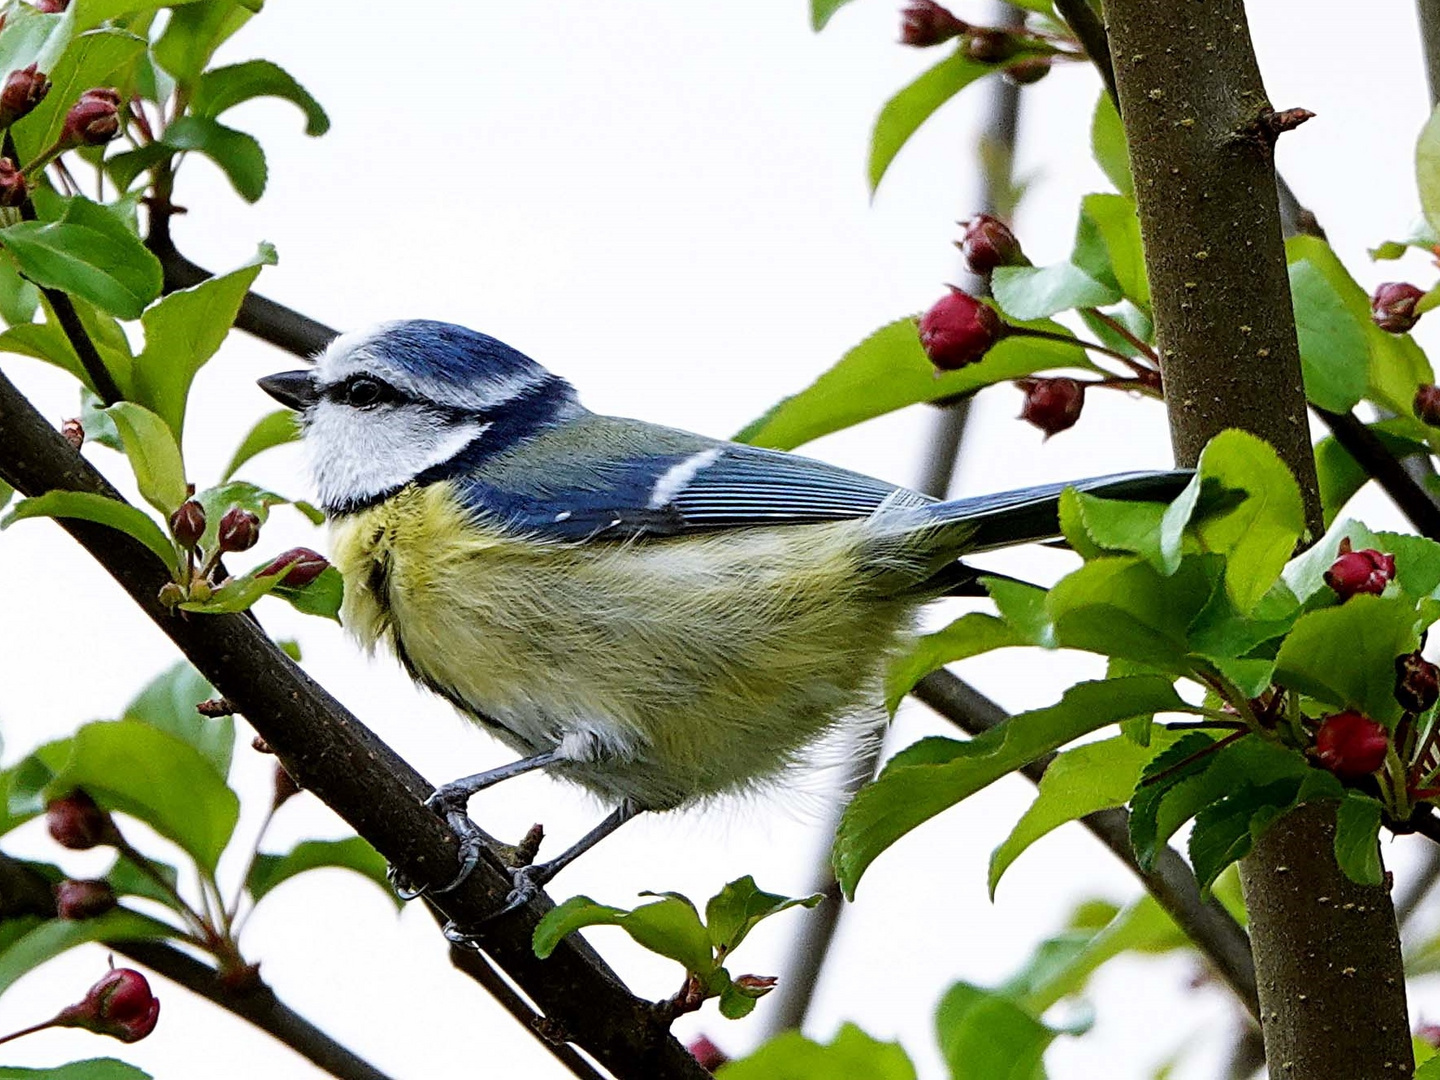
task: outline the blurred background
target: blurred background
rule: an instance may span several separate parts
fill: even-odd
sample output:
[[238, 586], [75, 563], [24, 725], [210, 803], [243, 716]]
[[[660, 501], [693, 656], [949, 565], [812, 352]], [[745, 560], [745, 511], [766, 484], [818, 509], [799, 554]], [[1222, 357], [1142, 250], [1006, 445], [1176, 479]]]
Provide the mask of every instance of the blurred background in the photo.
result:
[[[229, 119], [260, 137], [271, 163], [268, 191], [255, 207], [242, 202], [208, 161], [188, 160], [178, 175], [176, 243], [194, 261], [223, 272], [271, 240], [281, 261], [261, 274], [258, 291], [342, 330], [398, 316], [446, 319], [490, 332], [572, 380], [590, 408], [725, 436], [806, 384], [879, 325], [926, 308], [959, 273], [956, 221], [981, 208], [974, 150], [991, 90], [977, 85], [943, 108], [902, 151], [873, 201], [864, 182], [869, 130], [882, 103], [940, 57], [898, 45], [895, 0], [857, 0], [814, 35], [805, 2], [679, 5], [659, 0], [551, 0], [545, 4], [353, 3], [273, 3], [223, 48], [216, 63], [259, 57], [279, 62], [323, 103], [334, 125], [322, 140], [306, 139], [298, 111], [276, 100], [246, 104]], [[914, 832], [881, 859], [843, 915], [805, 1030], [827, 1041], [844, 1019], [905, 1045], [925, 1078], [943, 1075], [931, 1028], [934, 1004], [951, 981], [1000, 982], [1088, 896], [1125, 902], [1139, 887], [1107, 852], [1073, 825], [1042, 841], [1007, 874], [992, 905], [985, 892], [985, 862], [1034, 793], [1013, 776]], [[260, 908], [241, 943], [283, 1000], [392, 1075], [560, 1075], [553, 1059], [472, 983], [450, 971], [436, 927], [418, 907], [399, 916], [375, 887], [337, 870], [290, 881]], [[1268, 0], [1250, 6], [1251, 27], [1273, 105], [1313, 109], [1317, 118], [1280, 142], [1280, 167], [1361, 285], [1434, 278], [1422, 258], [1372, 265], [1365, 248], [1405, 233], [1418, 213], [1411, 154], [1429, 107], [1413, 5]], [[0, 724], [5, 765], [84, 720], [114, 716], [145, 682], [175, 661], [171, 645], [53, 524], [33, 521], [0, 536]], [[802, 789], [640, 820], [558, 878], [549, 891], [631, 906], [642, 889], [680, 891], [700, 900], [746, 872], [771, 892], [807, 893], [825, 856], [833, 777], [819, 776]], [[1141, 1077], [1186, 1050], [1176, 1077], [1220, 1076], [1237, 1014], [1192, 962], [1174, 958], [1113, 963], [1093, 985], [1094, 1031], [1055, 1043], [1046, 1060], [1053, 1077]], [[952, 490], [962, 495], [1171, 462], [1163, 408], [1155, 402], [1093, 392], [1079, 426], [1050, 440], [1016, 420], [1021, 394], [1002, 386], [979, 395]], [[256, 611], [273, 635], [300, 640], [308, 670], [434, 782], [503, 763], [508, 753], [411, 684], [390, 657], [365, 658], [338, 628], [267, 600]], [[1087, 152], [1099, 80], [1088, 66], [1072, 65], [1023, 91], [1016, 173], [1029, 184], [1014, 227], [1037, 264], [1069, 254], [1080, 195], [1109, 187]], [[161, 1078], [322, 1075], [269, 1037], [157, 978], [163, 1010], [157, 1034], [119, 1054]], [[197, 378], [185, 448], [193, 479], [213, 482], [242, 434], [269, 405], [253, 381], [294, 361], [238, 332]], [[902, 483], [917, 483], [939, 414], [919, 407], [808, 445], [805, 452]], [[474, 801], [471, 812], [490, 832], [511, 839], [543, 820], [555, 851], [595, 823], [603, 810], [576, 790], [530, 776]], [[1051, 703], [1068, 682], [1100, 673], [1091, 657], [1009, 650], [959, 666], [960, 674], [1013, 711]], [[89, 946], [45, 966], [0, 1000], [0, 1030], [14, 1030], [77, 998], [105, 966], [103, 951]], [[589, 937], [639, 994], [660, 999], [677, 989], [681, 972], [611, 929]], [[28, 358], [4, 356], [3, 368], [55, 422], [79, 412], [73, 380]], [[793, 932], [811, 913], [795, 910], [764, 924], [746, 945], [737, 969], [785, 976]], [[726, 1022], [710, 1006], [676, 1026], [740, 1055], [769, 1033], [771, 999], [746, 1021]], [[11, 1064], [50, 1064], [120, 1049], [83, 1032], [46, 1032], [6, 1048]], [[299, 797], [282, 808], [266, 848], [346, 830], [315, 798]], [[257, 459], [241, 475], [297, 498], [309, 495], [298, 451], [288, 446]], [[232, 776], [248, 799], [242, 837], [267, 805], [272, 761], [243, 747]], [[278, 509], [265, 529], [260, 552], [324, 541], [299, 515]], [[986, 563], [1048, 582], [1072, 565], [1062, 553], [1028, 550]], [[907, 703], [886, 739], [893, 748], [947, 728], [921, 706]], [[1402, 885], [1419, 860], [1418, 840], [1384, 841], [1387, 862]], [[1378, 528], [1399, 524], [1383, 496], [1363, 492], [1349, 512]], [[15, 854], [57, 858], [37, 821], [6, 839]], [[1421, 983], [1411, 997], [1417, 1017], [1440, 1017], [1440, 993]], [[100, 873], [108, 855], [64, 853], [72, 874]], [[129, 471], [114, 453], [95, 447], [91, 458], [123, 486]], [[962, 19], [997, 22], [988, 0], [950, 5]]]

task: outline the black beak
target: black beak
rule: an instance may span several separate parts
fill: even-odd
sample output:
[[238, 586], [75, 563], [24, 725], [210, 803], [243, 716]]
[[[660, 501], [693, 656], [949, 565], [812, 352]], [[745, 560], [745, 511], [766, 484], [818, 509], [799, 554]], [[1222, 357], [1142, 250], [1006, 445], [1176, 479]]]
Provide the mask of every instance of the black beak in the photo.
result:
[[311, 370], [295, 370], [273, 374], [257, 380], [258, 384], [263, 390], [282, 404], [297, 411], [305, 411], [318, 400], [319, 395]]

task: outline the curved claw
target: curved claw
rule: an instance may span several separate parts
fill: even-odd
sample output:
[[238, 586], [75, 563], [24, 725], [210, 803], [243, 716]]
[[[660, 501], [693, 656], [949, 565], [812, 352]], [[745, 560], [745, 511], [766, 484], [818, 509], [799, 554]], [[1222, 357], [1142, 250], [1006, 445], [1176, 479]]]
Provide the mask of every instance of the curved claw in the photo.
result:
[[431, 890], [432, 896], [451, 892], [464, 882], [474, 870], [480, 859], [484, 845], [478, 829], [465, 813], [453, 811], [446, 815], [448, 823], [459, 839], [459, 851], [460, 865], [455, 877], [445, 885]]
[[398, 868], [392, 865], [387, 868], [386, 878], [400, 899], [405, 902], [413, 900], [425, 894], [427, 890], [426, 886], [415, 886], [409, 880]]

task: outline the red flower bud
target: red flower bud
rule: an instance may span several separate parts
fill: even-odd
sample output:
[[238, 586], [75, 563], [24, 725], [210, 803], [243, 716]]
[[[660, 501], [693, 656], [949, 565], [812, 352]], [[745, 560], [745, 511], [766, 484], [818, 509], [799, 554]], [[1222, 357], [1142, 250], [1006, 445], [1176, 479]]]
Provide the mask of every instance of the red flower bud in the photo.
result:
[[10, 158], [0, 158], [0, 206], [9, 207], [20, 207], [29, 196], [29, 187], [23, 173]]
[[205, 532], [206, 518], [203, 506], [192, 498], [185, 502], [171, 515], [169, 523], [173, 535], [177, 543], [187, 550], [195, 547]]
[[1316, 734], [1314, 756], [1320, 766], [1346, 780], [1359, 779], [1379, 769], [1386, 759], [1389, 742], [1387, 730], [1375, 721], [1353, 710], [1326, 716]]
[[741, 993], [749, 997], [758, 998], [767, 994], [773, 989], [779, 979], [775, 976], [762, 976], [751, 974], [739, 975], [733, 979], [733, 986]]
[[11, 72], [0, 87], [0, 127], [8, 127], [31, 112], [43, 99], [50, 90], [51, 84], [46, 75], [38, 71], [38, 64], [32, 63], [28, 67]]
[[935, 303], [919, 320], [919, 334], [921, 345], [934, 366], [941, 370], [956, 370], [978, 361], [1005, 333], [1006, 329], [995, 310], [954, 286], [950, 286], [950, 293]]
[[958, 245], [970, 268], [976, 275], [987, 276], [997, 267], [1025, 265], [1026, 261], [1018, 241], [1011, 229], [996, 216], [981, 213], [964, 222], [965, 232]]
[[1069, 377], [1022, 379], [1015, 384], [1027, 394], [1019, 418], [1041, 429], [1047, 438], [1071, 427], [1079, 420], [1084, 404], [1084, 384]]
[[1413, 404], [1413, 410], [1418, 419], [1430, 426], [1440, 426], [1440, 388], [1433, 384], [1421, 384], [1417, 389]]
[[1418, 714], [1427, 711], [1440, 699], [1440, 668], [1424, 659], [1420, 652], [1416, 651], [1396, 658], [1395, 663], [1396, 676], [1395, 695], [1397, 700], [1407, 712]]
[[57, 1026], [80, 1027], [99, 1034], [109, 1035], [128, 1043], [136, 1042], [152, 1032], [158, 1019], [159, 1001], [154, 997], [144, 976], [134, 969], [120, 968], [111, 970], [90, 988], [82, 1002], [62, 1010], [55, 1020]]
[[218, 546], [221, 551], [231, 553], [244, 551], [254, 546], [259, 539], [260, 525], [258, 516], [252, 512], [239, 507], [231, 507], [221, 518], [218, 533]]
[[1003, 72], [1003, 79], [1017, 86], [1031, 85], [1038, 82], [1049, 74], [1052, 66], [1052, 59], [1047, 56], [1036, 56], [1017, 61], [1006, 66]]
[[67, 113], [58, 141], [61, 146], [66, 148], [84, 145], [103, 145], [115, 137], [120, 131], [119, 109], [120, 99], [119, 92], [112, 88], [93, 88], [83, 92], [77, 102]]
[[1347, 538], [1342, 541], [1337, 559], [1323, 575], [1325, 583], [1338, 594], [1342, 601], [1360, 593], [1379, 595], [1384, 591], [1386, 584], [1395, 576], [1395, 561], [1393, 556], [1371, 549], [1353, 551]]
[[914, 0], [901, 11], [901, 26], [900, 43], [918, 48], [934, 46], [968, 31], [969, 26], [948, 10], [932, 0]]
[[33, 5], [36, 10], [42, 13], [62, 13], [68, 8], [69, 0], [33, 0]]
[[998, 63], [1013, 56], [1018, 46], [1014, 36], [1000, 30], [976, 28], [965, 43], [965, 53], [970, 59], [985, 63]]
[[85, 850], [102, 845], [111, 846], [120, 836], [109, 813], [97, 805], [91, 797], [81, 789], [77, 789], [68, 795], [51, 801], [46, 808], [47, 825], [52, 838], [63, 847], [73, 850]]
[[85, 434], [82, 421], [77, 418], [71, 418], [63, 421], [60, 430], [63, 438], [77, 451], [83, 446], [85, 439]]
[[729, 1062], [730, 1058], [706, 1036], [701, 1035], [688, 1044], [687, 1049], [699, 1064], [708, 1071], [713, 1072], [721, 1066]]
[[1371, 298], [1372, 320], [1378, 327], [1388, 332], [1398, 334], [1407, 332], [1415, 326], [1420, 316], [1414, 312], [1415, 304], [1425, 295], [1424, 291], [1411, 284], [1402, 282], [1381, 283]]
[[298, 547], [283, 553], [277, 557], [260, 572], [261, 576], [269, 576], [284, 571], [283, 584], [293, 588], [302, 588], [315, 580], [329, 565], [328, 561], [321, 555], [308, 548]]
[[115, 908], [117, 901], [116, 895], [109, 883], [103, 880], [66, 880], [57, 884], [54, 889], [57, 913], [60, 918], [70, 920], [82, 920], [98, 917]]

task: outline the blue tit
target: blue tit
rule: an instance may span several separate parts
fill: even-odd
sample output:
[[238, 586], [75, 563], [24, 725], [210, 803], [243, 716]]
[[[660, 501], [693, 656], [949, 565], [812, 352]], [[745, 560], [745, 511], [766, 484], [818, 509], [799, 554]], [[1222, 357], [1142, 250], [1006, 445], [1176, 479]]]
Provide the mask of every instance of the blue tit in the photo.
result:
[[[263, 390], [299, 412], [303, 439], [345, 584], [343, 623], [370, 650], [383, 641], [415, 680], [439, 694], [522, 756], [515, 764], [445, 785], [431, 801], [463, 835], [475, 833], [463, 810], [471, 794], [497, 781], [538, 767], [585, 788], [618, 807], [602, 825], [557, 859], [517, 871], [516, 905], [581, 852], [641, 810], [664, 810], [773, 781], [842, 724], [879, 721], [884, 669], [913, 633], [923, 604], [974, 582], [959, 555], [1056, 536], [1060, 484], [945, 502], [819, 461], [587, 411], [568, 382], [492, 337], [440, 321], [406, 320], [338, 337], [309, 368], [260, 379]], [[1145, 472], [1085, 480], [1074, 487], [1111, 498], [1168, 500], [1188, 482], [1188, 472]]]

